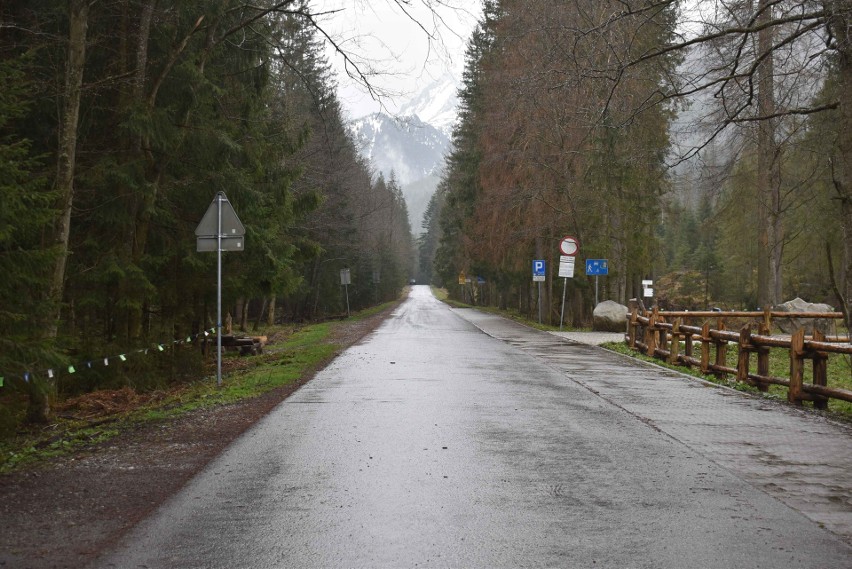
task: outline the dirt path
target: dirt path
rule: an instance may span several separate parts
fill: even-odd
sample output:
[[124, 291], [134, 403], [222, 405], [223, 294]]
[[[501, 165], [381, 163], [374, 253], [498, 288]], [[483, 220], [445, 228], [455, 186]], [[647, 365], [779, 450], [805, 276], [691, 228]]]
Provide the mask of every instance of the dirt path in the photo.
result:
[[[313, 377], [311, 372], [297, 384], [277, 389], [261, 397], [236, 404], [193, 412], [176, 420], [144, 426], [98, 445], [40, 466], [0, 476], [0, 568], [43, 569], [82, 567], [170, 496], [232, 441], [284, 399]], [[361, 321], [341, 324], [331, 341], [343, 348], [349, 347], [377, 328], [392, 311], [393, 307]]]

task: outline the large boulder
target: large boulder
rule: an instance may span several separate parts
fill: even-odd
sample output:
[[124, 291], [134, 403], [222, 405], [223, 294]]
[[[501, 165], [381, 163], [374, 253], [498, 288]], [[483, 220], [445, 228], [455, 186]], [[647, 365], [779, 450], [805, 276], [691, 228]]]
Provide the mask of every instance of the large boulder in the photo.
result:
[[628, 308], [625, 306], [614, 301], [609, 300], [600, 303], [594, 308], [593, 315], [593, 328], [595, 331], [618, 332], [626, 332], [627, 326]]
[[[804, 327], [806, 335], [812, 333], [814, 329], [819, 330], [825, 334], [832, 334], [835, 328], [836, 320], [828, 318], [786, 318], [781, 317], [773, 319], [773, 323], [779, 327], [785, 334], [793, 334]], [[772, 311], [779, 312], [798, 312], [817, 313], [834, 312], [833, 307], [826, 304], [819, 304], [809, 303], [798, 297], [774, 307]]]

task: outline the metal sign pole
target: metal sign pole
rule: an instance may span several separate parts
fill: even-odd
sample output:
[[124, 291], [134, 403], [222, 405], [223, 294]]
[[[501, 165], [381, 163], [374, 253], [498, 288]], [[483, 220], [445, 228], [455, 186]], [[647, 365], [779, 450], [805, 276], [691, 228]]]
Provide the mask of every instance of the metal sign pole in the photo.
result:
[[599, 302], [598, 285], [599, 281], [599, 277], [597, 274], [595, 277], [595, 305], [596, 307]]
[[350, 316], [350, 308], [348, 294], [348, 284], [344, 285], [345, 289], [346, 300], [347, 310], [347, 318], [351, 317]]
[[197, 239], [196, 246], [198, 252], [217, 252], [217, 316], [216, 320], [217, 338], [217, 387], [221, 387], [222, 383], [222, 256], [223, 250], [232, 251], [242, 251], [244, 247], [245, 228], [224, 193], [220, 190], [210, 204], [195, 231]]
[[217, 387], [221, 387], [222, 383], [222, 308], [221, 304], [222, 290], [222, 193], [217, 194], [218, 218], [217, 245]]
[[567, 277], [563, 279], [563, 290], [561, 310], [560, 321], [560, 331], [562, 331], [564, 316], [565, 301], [566, 293], [567, 281]]
[[542, 310], [541, 287], [541, 281], [539, 281], [538, 284], [538, 323], [542, 325]]

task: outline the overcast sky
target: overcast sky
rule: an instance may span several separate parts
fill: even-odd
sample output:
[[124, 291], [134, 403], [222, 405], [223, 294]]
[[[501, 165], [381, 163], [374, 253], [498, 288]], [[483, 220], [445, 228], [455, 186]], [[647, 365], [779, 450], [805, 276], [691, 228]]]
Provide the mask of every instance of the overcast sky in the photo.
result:
[[[410, 0], [404, 11], [395, 0], [314, 0], [312, 5], [315, 13], [337, 11], [320, 18], [320, 24], [363, 70], [370, 70], [372, 84], [389, 94], [384, 100], [385, 108], [392, 112], [434, 80], [449, 72], [459, 79], [464, 63], [464, 52], [469, 37], [481, 14], [480, 0]], [[364, 88], [347, 77], [344, 71], [345, 60], [329, 48], [328, 59], [337, 72], [341, 102], [352, 119], [380, 110], [380, 104], [372, 100]], [[433, 13], [426, 5], [427, 1], [435, 5]]]

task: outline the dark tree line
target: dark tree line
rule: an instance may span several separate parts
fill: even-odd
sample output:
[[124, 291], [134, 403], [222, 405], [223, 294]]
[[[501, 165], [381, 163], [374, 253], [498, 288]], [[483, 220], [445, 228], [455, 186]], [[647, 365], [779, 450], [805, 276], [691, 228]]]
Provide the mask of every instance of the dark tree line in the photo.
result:
[[[462, 109], [446, 174], [430, 208], [429, 232], [421, 241], [421, 255], [433, 254], [436, 277], [453, 290], [459, 272], [485, 276], [497, 302], [532, 313], [538, 291], [531, 284], [530, 260], [549, 260], [549, 278], [543, 294], [550, 322], [557, 320], [562, 283], [555, 278], [559, 239], [565, 234], [580, 238], [580, 259], [606, 258], [611, 262], [602, 297], [621, 301], [641, 295], [640, 281], [650, 278], [663, 284], [658, 291], [672, 307], [701, 308], [710, 305], [753, 308], [803, 295], [813, 302], [827, 302], [847, 312], [852, 289], [852, 239], [850, 217], [850, 60], [849, 23], [852, 13], [849, 1], [765, 0], [679, 2], [675, 0], [580, 1], [576, 2], [489, 0], [468, 50], [467, 68], [461, 93]], [[593, 283], [579, 270], [568, 284], [569, 318], [576, 323], [588, 322]], [[690, 135], [685, 139], [678, 131], [689, 116]]]
[[[353, 274], [350, 299], [353, 310], [396, 297], [411, 273], [412, 246], [405, 205], [395, 180], [375, 179], [347, 133], [323, 47], [325, 39], [306, 0], [268, 1], [71, 0], [64, 2], [29, 0], [6, 2], [0, 8], [0, 163], [3, 203], [0, 213], [0, 265], [5, 273], [0, 288], [0, 372], [8, 389], [29, 391], [37, 402], [56, 385], [42, 372], [71, 361], [86, 360], [191, 335], [215, 325], [215, 254], [196, 253], [194, 230], [217, 191], [225, 192], [247, 229], [245, 252], [225, 254], [224, 303], [239, 329], [281, 319], [302, 321], [346, 314], [338, 271], [347, 266]], [[134, 382], [138, 386], [198, 370], [199, 360], [193, 351], [185, 362], [138, 363], [118, 372], [91, 374], [66, 386], [72, 390]], [[152, 364], [168, 373], [150, 374]], [[34, 416], [45, 413], [37, 404]]]

